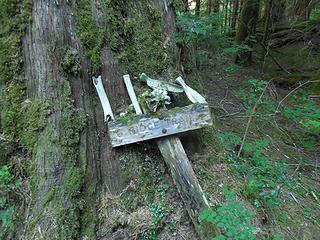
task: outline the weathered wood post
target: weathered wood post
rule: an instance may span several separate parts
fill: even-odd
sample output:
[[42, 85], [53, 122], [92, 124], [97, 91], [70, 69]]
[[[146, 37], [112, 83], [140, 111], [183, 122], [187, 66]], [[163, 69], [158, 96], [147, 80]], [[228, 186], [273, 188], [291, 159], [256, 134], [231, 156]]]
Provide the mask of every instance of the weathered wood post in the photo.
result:
[[196, 104], [177, 109], [167, 110], [163, 116], [153, 116], [143, 115], [133, 88], [130, 79], [129, 75], [124, 75], [124, 81], [130, 98], [132, 102], [137, 115], [137, 118], [128, 123], [113, 121], [109, 122], [109, 133], [113, 147], [116, 147], [136, 142], [152, 139], [156, 139], [160, 151], [170, 169], [172, 177], [175, 183], [192, 221], [199, 236], [203, 240], [207, 240], [208, 238], [202, 228], [198, 217], [201, 210], [209, 208], [209, 204], [192, 168], [191, 164], [186, 154], [179, 138], [175, 134], [191, 130], [198, 129], [206, 125], [212, 125], [208, 105], [204, 104]]

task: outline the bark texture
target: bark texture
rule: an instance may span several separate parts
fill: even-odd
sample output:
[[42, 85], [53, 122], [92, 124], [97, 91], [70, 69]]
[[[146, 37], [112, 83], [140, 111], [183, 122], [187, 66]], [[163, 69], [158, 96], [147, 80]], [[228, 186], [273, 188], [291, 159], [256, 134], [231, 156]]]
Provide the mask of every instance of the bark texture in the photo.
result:
[[[50, 103], [50, 113], [47, 119], [47, 123], [40, 135], [33, 151], [31, 184], [32, 188], [31, 202], [26, 212], [25, 224], [16, 234], [16, 239], [81, 239], [96, 239], [97, 214], [96, 209], [98, 196], [103, 193], [116, 194], [122, 190], [123, 184], [120, 173], [119, 158], [124, 152], [112, 149], [107, 132], [107, 127], [103, 120], [103, 113], [91, 79], [92, 75], [101, 75], [110, 101], [113, 109], [116, 114], [124, 110], [127, 103], [127, 95], [121, 78], [125, 72], [116, 57], [117, 52], [110, 49], [110, 38], [105, 30], [110, 28], [106, 12], [115, 10], [109, 8], [103, 0], [60, 1], [34, 0], [32, 4], [32, 22], [28, 27], [27, 33], [23, 41], [24, 76], [26, 88], [26, 94], [29, 99], [44, 101]], [[151, 13], [154, 9], [160, 13], [160, 18], [154, 19], [160, 27], [160, 40], [164, 47], [170, 42], [175, 31], [175, 15], [172, 6], [166, 1], [154, 1], [143, 0], [132, 1], [121, 9], [124, 18], [129, 16], [136, 17], [132, 13], [144, 6], [148, 6]], [[174, 46], [170, 47], [170, 54], [174, 54], [176, 50]], [[117, 41], [122, 42], [122, 38], [118, 36]], [[142, 40], [142, 48], [147, 49]], [[173, 61], [165, 66], [173, 65]], [[137, 11], [142, 15], [145, 13]]]

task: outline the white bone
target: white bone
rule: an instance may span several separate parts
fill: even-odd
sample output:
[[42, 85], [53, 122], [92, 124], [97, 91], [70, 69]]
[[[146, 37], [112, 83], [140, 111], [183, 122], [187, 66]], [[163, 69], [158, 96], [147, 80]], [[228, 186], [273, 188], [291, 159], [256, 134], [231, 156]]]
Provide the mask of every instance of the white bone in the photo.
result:
[[104, 121], [109, 121], [110, 119], [114, 120], [114, 115], [113, 115], [109, 100], [108, 100], [102, 81], [101, 76], [96, 77], [98, 78], [92, 77], [93, 83], [95, 85], [100, 101], [103, 108], [104, 114]]
[[142, 111], [139, 105], [139, 103], [138, 101], [131, 82], [130, 77], [129, 75], [124, 75], [123, 77], [128, 93], [133, 105], [135, 110], [138, 115], [142, 114]]
[[192, 103], [196, 103], [207, 104], [205, 98], [196, 91], [187, 85], [181, 77], [178, 77], [176, 80], [183, 88], [187, 96]]

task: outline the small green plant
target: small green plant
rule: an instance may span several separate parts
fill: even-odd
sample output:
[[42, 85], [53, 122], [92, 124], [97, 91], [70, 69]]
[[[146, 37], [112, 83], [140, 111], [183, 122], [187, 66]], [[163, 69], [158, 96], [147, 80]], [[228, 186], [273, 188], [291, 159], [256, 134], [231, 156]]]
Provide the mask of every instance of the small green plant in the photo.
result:
[[320, 107], [312, 100], [308, 96], [307, 91], [300, 91], [296, 93], [298, 94], [293, 95], [290, 99], [291, 106], [289, 107], [287, 106], [283, 108], [284, 116], [289, 119], [305, 128], [308, 134], [320, 136]]
[[225, 189], [225, 192], [227, 203], [222, 205], [217, 208], [213, 210], [205, 210], [201, 213], [200, 218], [203, 222], [204, 221], [211, 223], [215, 223], [222, 231], [222, 233], [214, 237], [212, 240], [216, 240], [231, 239], [240, 240], [255, 239], [256, 237], [254, 232], [256, 229], [252, 224], [254, 213], [246, 208], [244, 204], [236, 200], [236, 196], [234, 192]]
[[12, 201], [12, 197], [14, 193], [14, 190], [19, 187], [21, 183], [20, 179], [16, 180], [14, 175], [13, 175], [11, 167], [8, 165], [3, 165], [0, 169], [0, 239], [3, 239], [2, 238], [8, 229], [9, 230], [13, 225], [13, 215], [15, 210], [15, 206]]
[[227, 132], [222, 135], [222, 139], [226, 148], [230, 153], [227, 159], [233, 169], [241, 175], [246, 180], [242, 190], [243, 194], [252, 200], [253, 204], [257, 207], [265, 206], [271, 208], [277, 208], [281, 205], [280, 194], [278, 187], [280, 184], [284, 184], [288, 182], [286, 175], [287, 171], [286, 165], [282, 164], [280, 160], [276, 168], [273, 166], [265, 151], [271, 142], [267, 139], [263, 139], [250, 141], [244, 144], [243, 153], [240, 158], [236, 157], [235, 149], [240, 145], [242, 141], [241, 137], [231, 132]]
[[247, 114], [249, 115], [255, 105], [258, 105], [260, 114], [261, 113], [266, 113], [266, 114], [274, 112], [276, 108], [276, 104], [271, 99], [269, 95], [265, 93], [265, 91], [268, 85], [268, 82], [257, 79], [250, 79], [248, 82], [248, 88], [244, 88], [236, 92], [236, 96], [240, 97], [242, 100]]
[[164, 219], [168, 216], [168, 212], [166, 208], [163, 204], [159, 204], [153, 203], [150, 207], [151, 211], [154, 215], [155, 217], [151, 225], [148, 230], [143, 233], [143, 237], [146, 239], [150, 239], [152, 240], [157, 239], [157, 233]]

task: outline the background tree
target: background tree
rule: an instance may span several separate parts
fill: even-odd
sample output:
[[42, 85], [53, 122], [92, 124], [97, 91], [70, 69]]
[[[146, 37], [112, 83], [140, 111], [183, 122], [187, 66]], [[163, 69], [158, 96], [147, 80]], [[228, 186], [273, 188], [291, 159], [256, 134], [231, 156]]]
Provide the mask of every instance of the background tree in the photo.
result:
[[238, 19], [239, 5], [239, 0], [233, 0], [232, 3], [232, 10], [231, 25], [231, 29], [234, 30], [236, 29], [236, 24]]
[[[252, 47], [252, 42], [250, 38], [251, 37], [252, 37], [256, 30], [256, 26], [259, 14], [259, 9], [260, 1], [256, 0], [244, 0], [239, 20], [236, 37], [236, 40], [239, 45], [246, 45]], [[244, 64], [248, 63], [252, 61], [252, 51], [248, 50], [243, 50], [237, 55], [236, 62], [239, 63], [244, 63]]]

